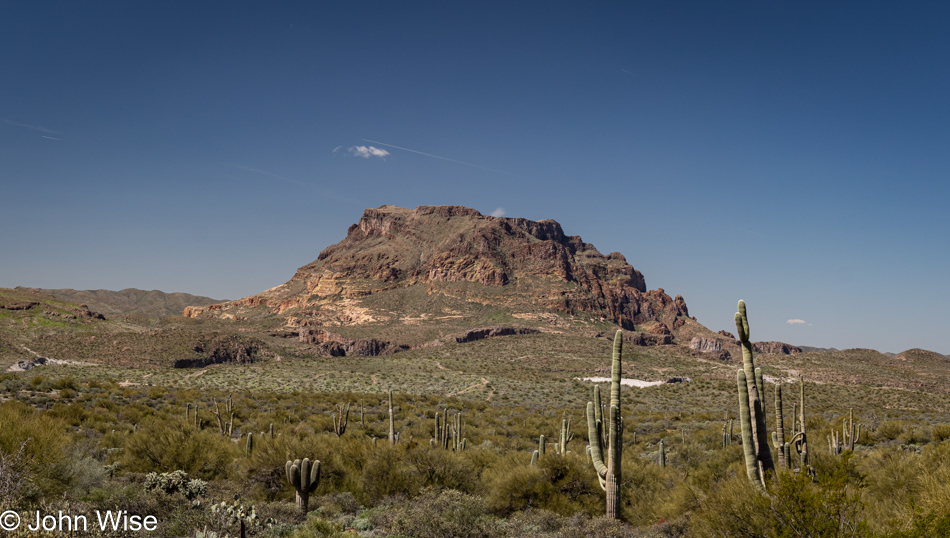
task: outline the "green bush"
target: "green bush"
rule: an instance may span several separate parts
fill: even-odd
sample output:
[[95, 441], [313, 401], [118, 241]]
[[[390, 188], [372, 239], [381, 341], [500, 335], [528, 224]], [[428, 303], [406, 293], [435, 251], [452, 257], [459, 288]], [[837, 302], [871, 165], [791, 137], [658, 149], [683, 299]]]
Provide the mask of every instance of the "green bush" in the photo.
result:
[[122, 458], [122, 467], [132, 472], [165, 472], [180, 470], [206, 480], [226, 478], [232, 461], [239, 453], [239, 449], [228, 439], [208, 430], [195, 430], [193, 426], [175, 418], [167, 419], [154, 417], [149, 419], [128, 438]]
[[416, 538], [462, 538], [488, 536], [494, 521], [487, 516], [487, 506], [482, 498], [451, 490], [440, 491], [431, 487], [422, 491], [420, 495], [412, 500], [392, 509], [388, 516], [387, 527], [390, 534], [409, 536]]
[[[22, 479], [10, 485], [8, 495], [32, 501], [51, 497], [66, 491], [74, 478], [70, 469], [71, 460], [67, 450], [71, 443], [71, 438], [66, 432], [68, 426], [62, 421], [46, 413], [41, 413], [22, 403], [14, 401], [0, 402], [0, 456], [10, 461], [11, 469], [16, 468], [23, 473]], [[14, 466], [13, 460], [20, 462]]]

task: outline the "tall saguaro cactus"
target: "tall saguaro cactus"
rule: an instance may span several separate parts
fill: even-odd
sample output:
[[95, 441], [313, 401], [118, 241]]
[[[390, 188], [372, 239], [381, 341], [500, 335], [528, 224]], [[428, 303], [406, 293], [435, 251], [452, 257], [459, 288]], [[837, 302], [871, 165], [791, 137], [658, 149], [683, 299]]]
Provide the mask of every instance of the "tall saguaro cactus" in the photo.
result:
[[803, 376], [800, 376], [801, 385], [800, 392], [800, 406], [798, 420], [801, 429], [793, 437], [790, 443], [795, 449], [800, 456], [800, 468], [802, 472], [806, 471], [808, 464], [808, 459], [807, 440], [805, 423], [804, 388], [804, 383]]
[[562, 456], [567, 453], [567, 445], [569, 441], [573, 439], [573, 433], [571, 433], [571, 419], [565, 416], [562, 420], [561, 431], [560, 429], [558, 448], [558, 455]]
[[745, 303], [740, 299], [735, 319], [737, 330], [742, 347], [743, 367], [737, 371], [737, 383], [744, 458], [748, 477], [755, 487], [764, 491], [763, 480], [765, 473], [775, 473], [774, 464], [769, 447], [764, 408], [759, 394], [764, 388], [761, 371], [755, 368], [749, 325]]
[[391, 445], [396, 445], [396, 440], [393, 409], [393, 394], [390, 388], [388, 396], [388, 404], [389, 426], [388, 439]]
[[303, 460], [286, 461], [285, 468], [288, 481], [296, 490], [296, 503], [298, 507], [302, 509], [303, 513], [307, 515], [308, 507], [309, 495], [319, 486], [321, 462], [318, 460], [312, 462], [305, 457]]
[[785, 441], [782, 390], [780, 382], [776, 387], [775, 392], [776, 426], [776, 440], [775, 447], [778, 452], [779, 468], [787, 468], [789, 464], [785, 458], [785, 453], [784, 449]]
[[615, 335], [611, 368], [611, 384], [608, 421], [606, 425], [607, 435], [607, 445], [605, 450], [603, 435], [605, 427], [601, 418], [599, 418], [601, 406], [599, 388], [594, 388], [594, 402], [588, 402], [587, 407], [588, 434], [590, 446], [590, 456], [601, 486], [606, 492], [606, 514], [608, 518], [619, 519], [620, 509], [621, 451], [623, 426], [620, 407], [620, 388], [622, 341], [622, 331], [618, 330]]

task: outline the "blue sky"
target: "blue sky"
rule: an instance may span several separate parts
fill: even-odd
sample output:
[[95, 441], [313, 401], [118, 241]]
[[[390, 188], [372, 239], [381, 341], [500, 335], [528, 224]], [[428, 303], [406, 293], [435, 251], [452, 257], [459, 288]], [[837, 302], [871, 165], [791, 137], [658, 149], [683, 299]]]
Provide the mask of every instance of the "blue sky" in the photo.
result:
[[7, 2], [0, 9], [0, 286], [161, 289], [227, 298], [246, 296], [284, 282], [325, 247], [340, 240], [366, 207], [453, 204], [530, 219], [552, 218], [603, 252], [620, 251], [645, 275], [648, 287], [683, 295], [693, 315], [709, 328], [730, 330], [738, 298], [748, 303], [754, 340], [779, 340], [801, 345], [874, 348], [895, 353], [915, 346], [950, 354], [948, 213], [950, 158], [950, 4], [862, 2], [617, 2], [593, 7], [579, 3], [364, 3]]

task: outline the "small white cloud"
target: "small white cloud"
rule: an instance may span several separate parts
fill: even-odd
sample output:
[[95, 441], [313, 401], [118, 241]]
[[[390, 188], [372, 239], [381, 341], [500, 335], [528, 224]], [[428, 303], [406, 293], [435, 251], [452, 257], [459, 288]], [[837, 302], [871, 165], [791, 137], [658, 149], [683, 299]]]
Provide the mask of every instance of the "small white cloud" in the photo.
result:
[[501, 207], [497, 207], [491, 214], [491, 216], [496, 217], [503, 217], [506, 213], [505, 209]]
[[804, 320], [798, 319], [789, 319], [788, 318], [787, 323], [791, 325], [804, 325], [808, 323]]
[[336, 146], [332, 151], [332, 153], [338, 153], [336, 152], [342, 148], [342, 146]]
[[391, 154], [383, 149], [372, 146], [353, 146], [347, 150], [353, 155], [364, 158], [377, 157], [383, 158]]

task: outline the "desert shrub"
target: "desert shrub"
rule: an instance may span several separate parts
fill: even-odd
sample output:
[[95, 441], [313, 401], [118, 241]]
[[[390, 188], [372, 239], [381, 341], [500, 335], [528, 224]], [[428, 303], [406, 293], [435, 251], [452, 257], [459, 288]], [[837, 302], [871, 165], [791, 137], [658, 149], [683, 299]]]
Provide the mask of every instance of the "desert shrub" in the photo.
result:
[[412, 496], [419, 490], [419, 484], [416, 476], [412, 469], [404, 460], [401, 447], [394, 447], [386, 444], [374, 451], [373, 456], [362, 469], [361, 480], [362, 492], [367, 501], [373, 504], [377, 503], [386, 497], [395, 495]]
[[950, 438], [950, 424], [940, 424], [934, 425], [931, 429], [931, 434], [932, 440], [937, 442], [944, 441]]
[[908, 524], [910, 515], [906, 509], [919, 495], [920, 485], [919, 476], [922, 472], [918, 455], [909, 454], [898, 447], [884, 447], [863, 456], [858, 463], [859, 469], [865, 474], [863, 492], [863, 497], [867, 504], [865, 512], [867, 519], [877, 531], [881, 532]]
[[866, 536], [868, 532], [867, 526], [861, 519], [862, 505], [859, 494], [851, 483], [850, 458], [850, 453], [840, 458], [839, 463], [830, 473], [818, 472], [816, 480], [803, 473], [799, 474], [783, 473], [772, 491], [773, 535], [781, 537], [790, 536], [811, 536], [834, 537]]
[[280, 534], [289, 538], [357, 538], [359, 535], [353, 531], [344, 531], [343, 525], [323, 518], [314, 513], [310, 513], [305, 522], [295, 528], [288, 534]]
[[480, 491], [485, 492], [487, 508], [496, 514], [504, 515], [534, 507], [542, 507], [554, 493], [554, 489], [547, 476], [546, 472], [537, 465], [529, 465], [531, 454], [515, 452], [506, 454], [491, 468], [484, 470], [482, 474]]
[[950, 513], [946, 513], [940, 516], [931, 512], [925, 515], [920, 515], [914, 518], [910, 529], [887, 534], [887, 538], [930, 538], [940, 536], [950, 536]]
[[904, 431], [905, 425], [903, 421], [897, 420], [885, 420], [875, 429], [875, 437], [880, 440], [892, 441], [898, 439]]
[[[758, 493], [742, 470], [714, 485], [704, 498], [700, 508], [693, 515], [691, 522], [691, 529], [694, 535], [701, 538], [731, 536], [769, 536], [769, 531], [772, 527], [769, 501], [767, 497]], [[733, 470], [738, 470], [738, 466], [733, 466]]]
[[31, 501], [55, 495], [66, 490], [71, 482], [70, 466], [71, 462], [66, 449], [70, 443], [70, 437], [66, 432], [67, 424], [45, 413], [41, 413], [20, 402], [8, 401], [0, 404], [0, 454], [10, 461], [9, 468], [27, 479], [17, 483], [15, 494]]
[[950, 514], [950, 446], [945, 443], [934, 445], [929, 445], [924, 448], [919, 458], [921, 472], [917, 475], [919, 480], [917, 506], [926, 513], [941, 514]]
[[52, 383], [52, 387], [58, 390], [62, 390], [66, 389], [77, 390], [78, 384], [74, 378], [70, 376], [66, 376], [68, 377], [61, 378]]
[[79, 426], [85, 420], [87, 413], [82, 405], [74, 403], [73, 404], [65, 403], [58, 403], [49, 410], [48, 414], [61, 419], [72, 426]]
[[409, 464], [421, 481], [423, 487], [430, 487], [434, 486], [462, 491], [468, 493], [473, 492], [477, 482], [477, 476], [475, 467], [469, 460], [459, 453], [439, 448], [430, 448], [427, 444], [407, 451], [406, 458]]
[[122, 458], [122, 467], [130, 471], [139, 472], [167, 472], [171, 470], [181, 470], [206, 480], [226, 478], [231, 461], [238, 453], [236, 446], [226, 438], [207, 430], [197, 430], [180, 420], [153, 417], [149, 419], [128, 438]]
[[489, 530], [493, 525], [493, 520], [487, 516], [488, 511], [484, 500], [477, 496], [469, 495], [453, 490], [440, 491], [433, 488], [427, 488], [416, 498], [392, 508], [384, 525], [391, 534], [410, 536], [417, 538], [462, 538], [488, 536]]

